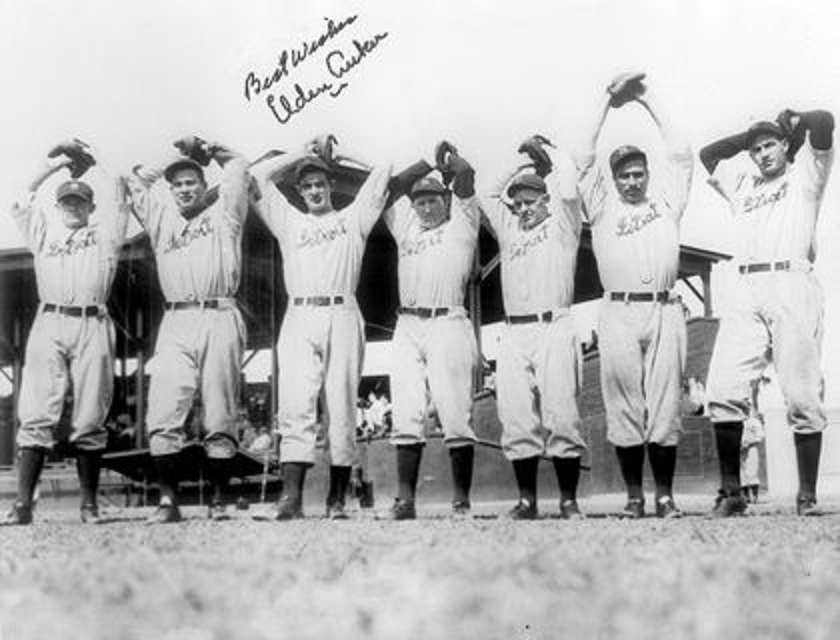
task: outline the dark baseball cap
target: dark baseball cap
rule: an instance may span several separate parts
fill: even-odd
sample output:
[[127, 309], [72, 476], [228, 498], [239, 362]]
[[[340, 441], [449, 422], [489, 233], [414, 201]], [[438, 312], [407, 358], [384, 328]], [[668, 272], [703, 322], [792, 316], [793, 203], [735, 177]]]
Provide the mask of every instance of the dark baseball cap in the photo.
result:
[[517, 191], [524, 189], [531, 189], [543, 193], [547, 193], [547, 186], [543, 178], [533, 173], [528, 173], [517, 176], [510, 184], [507, 190], [507, 195], [512, 198]]
[[295, 182], [299, 183], [303, 176], [308, 172], [321, 172], [326, 173], [327, 177], [331, 177], [332, 173], [329, 166], [324, 160], [317, 156], [308, 156], [299, 162], [295, 172]]
[[424, 177], [414, 183], [410, 191], [410, 196], [412, 200], [421, 194], [444, 195], [446, 191], [445, 187], [436, 179], [432, 177]]
[[609, 162], [612, 173], [615, 174], [618, 168], [624, 163], [632, 159], [641, 159], [647, 166], [647, 156], [641, 149], [633, 145], [623, 145], [614, 150], [610, 156]]
[[778, 139], [783, 140], [787, 138], [786, 134], [782, 128], [778, 123], [770, 121], [759, 121], [750, 126], [746, 133], [745, 145], [745, 149], [749, 149], [755, 142], [759, 135], [766, 134], [770, 135]]
[[56, 199], [59, 201], [69, 196], [73, 196], [78, 197], [90, 203], [93, 202], [94, 196], [92, 188], [86, 183], [76, 180], [70, 180], [60, 185], [56, 192]]
[[188, 169], [196, 171], [201, 179], [204, 180], [204, 171], [202, 166], [193, 159], [184, 157], [175, 160], [166, 167], [164, 171], [164, 176], [167, 181], [171, 183], [175, 175], [178, 171]]

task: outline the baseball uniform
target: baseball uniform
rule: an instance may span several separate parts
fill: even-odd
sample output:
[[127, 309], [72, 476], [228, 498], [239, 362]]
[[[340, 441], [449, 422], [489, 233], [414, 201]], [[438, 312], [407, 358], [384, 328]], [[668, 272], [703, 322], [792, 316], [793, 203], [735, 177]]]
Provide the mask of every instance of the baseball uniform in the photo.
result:
[[157, 261], [160, 283], [166, 302], [166, 310], [158, 332], [149, 396], [147, 419], [152, 456], [162, 456], [180, 451], [186, 438], [184, 423], [196, 393], [200, 391], [204, 408], [205, 448], [209, 458], [232, 458], [236, 453], [241, 361], [246, 342], [246, 328], [235, 300], [241, 277], [241, 240], [248, 207], [248, 169], [245, 159], [235, 158], [224, 164], [218, 199], [194, 217], [187, 219], [181, 215], [167, 183], [161, 179], [136, 181], [135, 208], [149, 236]]
[[393, 368], [392, 372], [393, 412], [392, 444], [411, 445], [425, 442], [424, 431], [430, 401], [434, 403], [443, 431], [445, 445], [460, 446], [476, 442], [472, 426], [472, 380], [478, 353], [474, 330], [463, 305], [466, 287], [471, 273], [478, 236], [480, 214], [476, 199], [455, 198], [449, 219], [427, 230], [407, 199], [402, 199], [386, 211], [384, 219], [397, 244], [400, 308], [393, 339]]
[[811, 267], [816, 254], [816, 221], [833, 160], [833, 149], [816, 150], [808, 142], [784, 173], [772, 179], [763, 178], [757, 170], [744, 171], [726, 162], [719, 163], [708, 181], [730, 203], [738, 246], [733, 260], [738, 266], [735, 302], [732, 311], [722, 319], [710, 367], [708, 387], [710, 412], [714, 422], [743, 421], [749, 417], [752, 381], [757, 380], [772, 359], [778, 372], [780, 385], [786, 399], [788, 423], [796, 433], [821, 432], [827, 424], [822, 401], [823, 380], [820, 364], [821, 341], [823, 330], [823, 292]]
[[574, 277], [581, 226], [580, 207], [574, 184], [574, 170], [566, 172], [556, 170], [546, 178], [549, 216], [531, 228], [524, 228], [505, 196], [512, 179], [506, 179], [483, 212], [500, 246], [502, 290], [507, 322], [500, 339], [496, 378], [499, 416], [503, 429], [501, 441], [505, 455], [512, 460], [545, 455], [553, 457], [579, 457], [586, 448], [581, 433], [577, 401], [580, 384], [577, 336], [569, 309], [573, 301]]
[[595, 164], [594, 154], [581, 161], [579, 184], [588, 220], [592, 226], [593, 248], [605, 292], [599, 315], [599, 337], [602, 391], [606, 410], [608, 441], [619, 447], [631, 447], [650, 442], [663, 446], [676, 446], [681, 434], [680, 406], [682, 373], [686, 354], [686, 328], [682, 305], [672, 292], [679, 269], [679, 224], [686, 205], [692, 177], [693, 161], [690, 151], [669, 150], [665, 166], [654, 172], [645, 200], [632, 205], [620, 198], [610, 173]]
[[[95, 201], [96, 209], [87, 225], [77, 228], [65, 227], [55, 202], [45, 206], [33, 193], [28, 202], [13, 209], [13, 216], [34, 258], [35, 272], [40, 303], [27, 343], [18, 410], [20, 428], [17, 437], [17, 446], [51, 448], [54, 444], [54, 429], [59, 420], [67, 391], [71, 388], [73, 397], [71, 443], [81, 450], [102, 450], [106, 447], [107, 435], [104, 422], [112, 400], [114, 369], [114, 326], [108, 314], [106, 304], [116, 271], [120, 249], [125, 237], [128, 210], [121, 180], [97, 191]], [[67, 195], [89, 188], [83, 182], [71, 181], [60, 188]]]
[[270, 180], [261, 185], [262, 199], [258, 211], [279, 243], [284, 258], [284, 282], [290, 298], [279, 336], [278, 421], [282, 439], [280, 461], [314, 464], [317, 432], [317, 404], [322, 401], [331, 465], [349, 467], [355, 463], [355, 422], [358, 387], [362, 372], [364, 345], [364, 323], [355, 298], [366, 241], [385, 204], [390, 167], [373, 169], [350, 206], [340, 210], [317, 215], [302, 212], [292, 206]]

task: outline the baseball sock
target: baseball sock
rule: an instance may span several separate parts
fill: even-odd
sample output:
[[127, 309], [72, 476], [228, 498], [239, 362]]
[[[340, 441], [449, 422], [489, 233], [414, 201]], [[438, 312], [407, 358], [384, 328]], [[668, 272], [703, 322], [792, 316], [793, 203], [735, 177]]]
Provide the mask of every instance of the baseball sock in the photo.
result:
[[656, 495], [657, 499], [663, 497], [672, 495], [677, 453], [677, 446], [665, 446], [654, 443], [648, 443], [647, 447], [647, 451], [650, 464], [656, 487]]
[[796, 451], [799, 480], [799, 495], [803, 497], [815, 498], [821, 451], [822, 437], [822, 432], [815, 433], [794, 433], [794, 439]]
[[624, 447], [616, 446], [616, 452], [622, 476], [625, 483], [629, 499], [643, 499], [642, 481], [643, 477], [643, 470], [645, 455], [645, 446], [641, 444], [636, 446]]
[[96, 505], [100, 473], [102, 450], [97, 450], [93, 451], [89, 450], [77, 450], [76, 464], [81, 493], [81, 501], [83, 505]]
[[206, 459], [206, 466], [208, 478], [211, 488], [211, 503], [224, 503], [226, 495], [229, 480], [231, 459], [227, 458], [211, 458]]
[[576, 500], [576, 492], [579, 479], [581, 462], [580, 457], [553, 457], [552, 459], [559, 488], [562, 502], [569, 500]]
[[330, 482], [327, 500], [327, 505], [344, 504], [349, 485], [352, 470], [352, 466], [344, 466], [332, 465], [330, 468]]
[[175, 454], [171, 454], [156, 456], [155, 461], [158, 477], [161, 502], [165, 499], [174, 504], [178, 501], [176, 500], [179, 479], [178, 454]]
[[18, 500], [26, 505], [31, 505], [33, 501], [34, 492], [42, 471], [46, 457], [47, 449], [40, 447], [25, 447], [20, 450], [18, 482]]
[[714, 427], [716, 443], [719, 461], [721, 480], [721, 487], [724, 493], [729, 496], [735, 496], [740, 495], [740, 461], [741, 443], [743, 431], [743, 422], [739, 421], [715, 422]]
[[474, 446], [470, 445], [450, 448], [449, 451], [454, 491], [453, 498], [453, 502], [469, 502], [470, 493], [474, 466]]
[[537, 487], [539, 456], [532, 457], [514, 460], [512, 462], [513, 467], [521, 499], [527, 500], [531, 505], [537, 505]]
[[308, 466], [306, 463], [298, 462], [287, 462], [281, 464], [282, 476], [282, 491], [281, 498], [285, 497], [297, 500], [302, 501], [303, 486]]
[[422, 458], [423, 448], [423, 444], [414, 444], [410, 445], [397, 445], [396, 450], [398, 485], [398, 498], [403, 500], [414, 501], [418, 479], [420, 463]]

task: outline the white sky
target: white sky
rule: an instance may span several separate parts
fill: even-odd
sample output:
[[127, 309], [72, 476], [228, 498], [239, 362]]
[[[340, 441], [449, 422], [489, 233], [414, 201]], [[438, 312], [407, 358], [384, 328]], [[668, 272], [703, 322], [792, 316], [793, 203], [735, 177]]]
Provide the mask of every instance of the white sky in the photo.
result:
[[[23, 190], [49, 148], [59, 140], [75, 136], [87, 141], [123, 169], [138, 161], [160, 158], [177, 136], [194, 133], [225, 142], [253, 158], [270, 148], [293, 149], [318, 132], [334, 131], [344, 151], [374, 161], [393, 159], [399, 167], [429, 153], [438, 139], [448, 136], [476, 166], [480, 184], [490, 184], [508, 165], [519, 142], [529, 134], [542, 131], [567, 150], [590, 118], [597, 96], [616, 73], [630, 69], [644, 70], [696, 150], [707, 142], [745, 127], [752, 119], [774, 117], [782, 108], [827, 108], [840, 118], [840, 53], [834, 45], [840, 23], [840, 4], [826, 0], [638, 0], [631, 2], [600, 0], [386, 1], [146, 0], [142, 2], [26, 0], [0, 0], [0, 205], [4, 210]], [[348, 86], [337, 98], [319, 97], [285, 126], [277, 123], [259, 98], [249, 103], [242, 95], [247, 71], [270, 74], [279, 53], [322, 34], [326, 17], [339, 21], [353, 15], [359, 18], [276, 87], [286, 93], [295, 81], [311, 85], [329, 79], [323, 60], [331, 49], [352, 52], [352, 40], [388, 33], [375, 50], [347, 75]], [[683, 242], [724, 251], [729, 250], [728, 211], [707, 185], [698, 160], [693, 192], [683, 226]], [[604, 152], [625, 141], [656, 147], [655, 129], [635, 104], [612, 114], [602, 137]], [[827, 190], [820, 226], [822, 249], [819, 266], [828, 273], [840, 264], [837, 178]], [[0, 249], [21, 243], [7, 216], [0, 214]], [[840, 303], [827, 285], [829, 322]], [[726, 283], [721, 283], [717, 301], [726, 301]]]

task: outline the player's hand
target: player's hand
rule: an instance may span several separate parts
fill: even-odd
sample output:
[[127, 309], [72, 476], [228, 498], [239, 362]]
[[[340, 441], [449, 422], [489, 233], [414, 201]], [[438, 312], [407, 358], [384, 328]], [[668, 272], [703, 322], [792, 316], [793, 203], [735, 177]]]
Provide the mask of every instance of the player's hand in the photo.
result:
[[208, 142], [197, 136], [185, 136], [175, 141], [173, 144], [183, 155], [193, 160], [204, 167], [208, 166], [214, 152]]
[[801, 115], [796, 111], [789, 109], [785, 109], [779, 113], [776, 119], [777, 124], [781, 127], [787, 136], [790, 137], [793, 132], [801, 121]]
[[[48, 161], [51, 167], [59, 168], [63, 166], [68, 166], [72, 179], [78, 179], [92, 166], [96, 163], [89, 145], [76, 138], [59, 143], [48, 152]], [[65, 163], [59, 159], [55, 165], [52, 160], [63, 156], [70, 161]]]
[[610, 106], [614, 108], [618, 108], [631, 101], [639, 99], [646, 92], [646, 87], [643, 81], [646, 76], [645, 72], [627, 72], [618, 75], [611, 81], [607, 88], [607, 92], [610, 96]]
[[435, 159], [435, 165], [437, 169], [441, 174], [444, 185], [449, 186], [455, 175], [452, 166], [452, 158], [458, 156], [458, 151], [455, 145], [445, 140], [443, 140], [436, 145], [434, 153]]

